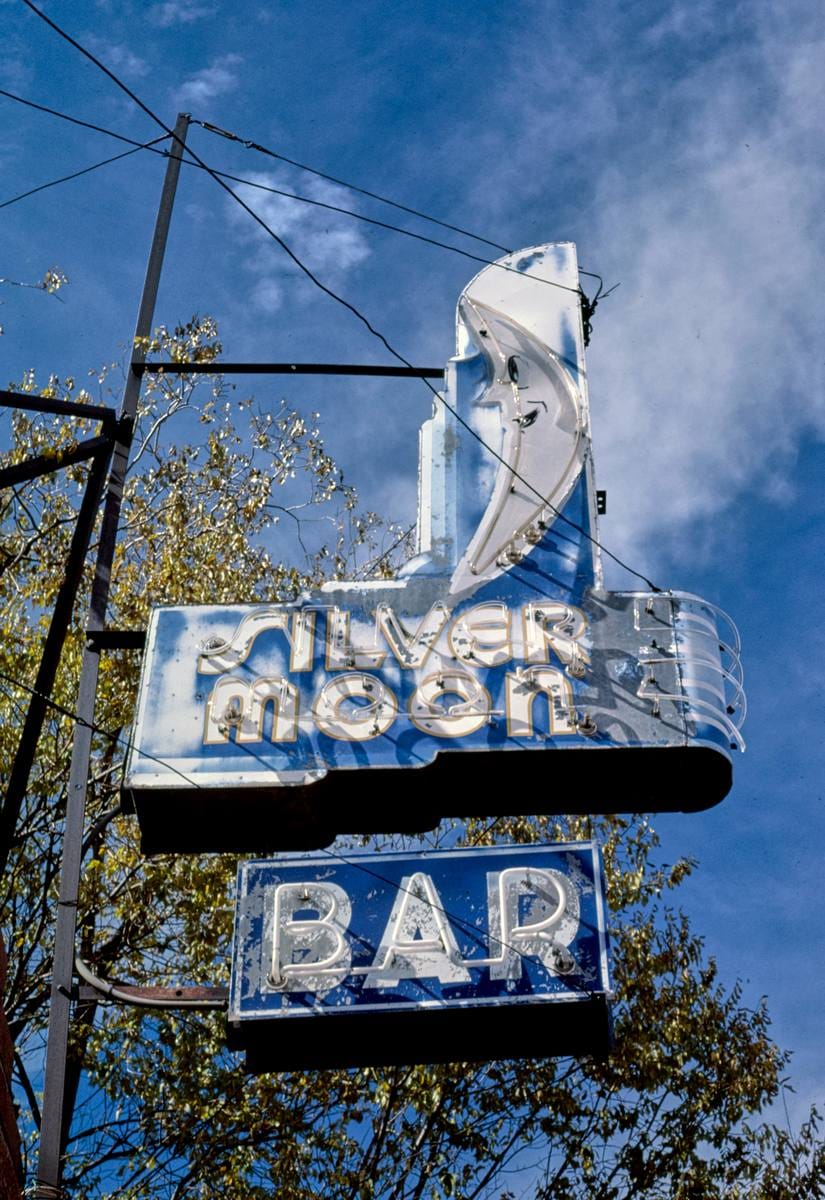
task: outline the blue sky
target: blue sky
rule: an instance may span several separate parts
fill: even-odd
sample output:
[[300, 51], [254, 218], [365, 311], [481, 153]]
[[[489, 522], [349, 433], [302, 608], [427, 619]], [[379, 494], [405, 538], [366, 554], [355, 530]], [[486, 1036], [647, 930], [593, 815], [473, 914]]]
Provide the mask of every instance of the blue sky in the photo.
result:
[[[170, 0], [156, 4], [77, 1], [47, 4], [47, 11], [123, 77], [169, 125], [180, 110], [515, 248], [549, 240], [574, 239], [583, 266], [622, 286], [598, 309], [588, 360], [597, 481], [609, 494], [602, 541], [662, 585], [697, 592], [730, 611], [741, 629], [750, 714], [733, 792], [715, 811], [657, 819], [666, 858], [694, 854], [702, 865], [680, 893], [728, 979], [741, 975], [748, 1002], [767, 994], [779, 1043], [795, 1051], [793, 1116], [822, 1095], [825, 1062], [821, 994], [825, 981], [823, 878], [823, 632], [820, 620], [825, 429], [821, 207], [825, 184], [821, 145], [825, 19], [815, 3], [625, 3], [279, 3]], [[29, 369], [84, 379], [88, 369], [119, 359], [131, 333], [164, 162], [144, 152], [2, 210], [0, 276], [30, 283], [57, 265], [71, 278], [63, 301], [0, 284], [0, 385]], [[207, 177], [185, 168], [157, 316], [168, 324], [205, 312], [219, 319], [227, 358], [385, 361], [384, 351], [351, 316], [315, 291]], [[254, 205], [323, 279], [362, 309], [412, 362], [438, 366], [452, 353], [454, 301], [477, 267], [466, 258], [256, 192]], [[418, 423], [431, 411], [423, 384], [261, 383], [257, 394], [283, 396], [321, 410], [329, 442], [370, 505], [405, 523], [414, 515]], [[123, 95], [15, 0], [1, 0], [4, 89], [142, 140], [159, 132]], [[0, 201], [118, 152], [117, 143], [0, 98]], [[393, 221], [401, 215], [193, 127], [190, 142], [212, 166]], [[451, 234], [444, 237], [476, 254], [489, 249]], [[610, 568], [611, 587], [632, 587], [633, 580]], [[434, 229], [405, 216], [398, 222], [428, 236]]]

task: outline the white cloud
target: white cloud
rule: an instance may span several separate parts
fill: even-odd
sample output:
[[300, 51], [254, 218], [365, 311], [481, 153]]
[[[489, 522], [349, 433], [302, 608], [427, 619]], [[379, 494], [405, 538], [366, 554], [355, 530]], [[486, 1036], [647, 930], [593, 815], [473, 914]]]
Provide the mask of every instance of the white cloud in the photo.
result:
[[275, 279], [265, 278], [258, 281], [254, 287], [250, 297], [254, 306], [262, 312], [270, 314], [277, 312], [281, 308], [283, 301], [283, 287]]
[[[608, 9], [595, 51], [559, 37], [532, 54], [513, 53], [474, 147], [486, 179], [470, 173], [476, 206], [465, 219], [493, 229], [514, 218], [513, 194], [542, 241], [578, 235], [581, 262], [623, 286], [597, 311], [588, 361], [598, 484], [610, 492], [602, 538], [609, 547], [651, 573], [661, 544], [672, 554], [700, 521], [712, 532], [712, 517], [750, 490], [784, 503], [792, 496], [794, 461], [806, 437], [825, 437], [825, 378], [821, 340], [825, 319], [825, 246], [820, 229], [825, 169], [817, 144], [825, 113], [824, 37], [802, 0], [791, 0], [780, 24], [769, 4], [750, 1], [726, 14], [712, 6], [727, 28], [708, 41], [708, 5], [671, 3], [666, 19], [644, 32], [634, 25], [630, 62], [614, 52], [628, 33], [624, 11]], [[654, 83], [648, 83], [642, 65], [656, 54]], [[576, 90], [577, 121], [569, 121], [569, 91]], [[546, 224], [553, 211], [566, 213], [564, 226]]]
[[162, 28], [166, 28], [176, 25], [187, 25], [215, 14], [216, 10], [215, 5], [210, 3], [202, 3], [197, 0], [166, 0], [152, 6], [148, 11], [148, 17], [152, 23]]
[[759, 109], [743, 103], [742, 79], [697, 76], [693, 86], [693, 114], [662, 171], [653, 165], [623, 179], [614, 172], [604, 174], [595, 203], [597, 259], [623, 286], [598, 314], [590, 362], [597, 464], [601, 481], [611, 492], [610, 520], [605, 525], [605, 539], [649, 560], [651, 535], [685, 529], [695, 518], [708, 518], [746, 490], [759, 489], [779, 502], [792, 496], [794, 458], [806, 436], [825, 437], [825, 403], [820, 342], [823, 316], [820, 281], [825, 270], [825, 250], [819, 232], [825, 172], [808, 139], [814, 112], [823, 115], [821, 73], [817, 63], [825, 47], [779, 42], [763, 45], [768, 72]]
[[116, 74], [135, 79], [145, 76], [149, 70], [149, 65], [126, 46], [121, 44], [107, 42], [102, 38], [92, 35], [86, 39], [90, 49], [102, 60], [105, 65]]
[[712, 0], [694, 0], [693, 4], [674, 4], [646, 30], [645, 40], [655, 45], [669, 38], [688, 40], [694, 38], [698, 32], [702, 34], [718, 29], [719, 16], [717, 7]]
[[[245, 185], [238, 185], [233, 189], [290, 248], [327, 285], [338, 286], [349, 271], [369, 257], [370, 248], [353, 219], [331, 211]], [[246, 262], [247, 268], [259, 277], [252, 291], [253, 302], [264, 311], [271, 313], [277, 310], [285, 296], [284, 282], [289, 278], [288, 295], [292, 301], [308, 299], [310, 293], [302, 286], [305, 278], [283, 252], [238, 204], [228, 201], [227, 214], [232, 226], [242, 243], [254, 243], [260, 246], [259, 252]], [[352, 199], [345, 190], [320, 180], [305, 181], [301, 186], [301, 194], [322, 203], [352, 208]], [[260, 172], [246, 175], [252, 183], [288, 191], [296, 191], [285, 177], [274, 173]]]
[[233, 90], [238, 83], [237, 74], [233, 69], [242, 61], [241, 56], [230, 54], [223, 57], [221, 61], [198, 71], [183, 81], [176, 93], [178, 104], [191, 105], [193, 109], [217, 97]]

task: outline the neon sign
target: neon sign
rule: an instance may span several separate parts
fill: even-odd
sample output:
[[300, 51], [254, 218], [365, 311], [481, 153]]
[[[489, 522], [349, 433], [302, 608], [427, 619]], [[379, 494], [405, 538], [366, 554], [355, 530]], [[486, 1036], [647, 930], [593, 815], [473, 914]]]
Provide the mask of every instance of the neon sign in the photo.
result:
[[[582, 640], [589, 625], [582, 611], [560, 603], [528, 604], [516, 611], [497, 600], [453, 612], [439, 601], [408, 630], [389, 604], [377, 604], [373, 637], [369, 644], [353, 645], [350, 611], [334, 607], [326, 610], [308, 607], [291, 614], [283, 610], [256, 609], [242, 617], [232, 638], [199, 654], [198, 673], [219, 675], [206, 701], [203, 745], [228, 744], [232, 735], [239, 743], [296, 743], [300, 735], [311, 740], [316, 731], [333, 740], [365, 742], [387, 734], [394, 725], [407, 721], [421, 733], [436, 738], [465, 739], [501, 717], [507, 738], [533, 735], [532, 705], [540, 694], [548, 699], [548, 731], [557, 735], [575, 734], [577, 723], [572, 690], [564, 669], [581, 678], [590, 656]], [[284, 658], [290, 658], [282, 674], [247, 678], [232, 671], [248, 660], [258, 636], [276, 630], [284, 635]], [[504, 707], [497, 709], [484, 682], [492, 669], [513, 663], [498, 683]], [[325, 623], [324, 671], [316, 670], [318, 617]], [[328, 765], [321, 742], [316, 751], [316, 765]]]
[[727, 618], [705, 600], [679, 592], [608, 592], [602, 587], [575, 250], [565, 242], [511, 255], [478, 274], [458, 300], [456, 355], [446, 367], [444, 397], [421, 430], [417, 554], [396, 580], [332, 583], [296, 604], [158, 608], [150, 622], [134, 737], [124, 780], [124, 799], [138, 814], [146, 851], [309, 848], [328, 844], [339, 832], [420, 831], [449, 816], [536, 812], [694, 810], [719, 802], [731, 785], [731, 749], [743, 747], [736, 717], [743, 701], [737, 635]]
[[[406, 854], [357, 855], [344, 862], [330, 856], [245, 863], [240, 868], [229, 1014], [230, 1046], [246, 1050], [250, 1069], [263, 1070], [570, 1053], [602, 1053], [609, 1047], [609, 969], [601, 863], [591, 842]], [[319, 1016], [309, 1037], [301, 1037], [305, 1019]]]

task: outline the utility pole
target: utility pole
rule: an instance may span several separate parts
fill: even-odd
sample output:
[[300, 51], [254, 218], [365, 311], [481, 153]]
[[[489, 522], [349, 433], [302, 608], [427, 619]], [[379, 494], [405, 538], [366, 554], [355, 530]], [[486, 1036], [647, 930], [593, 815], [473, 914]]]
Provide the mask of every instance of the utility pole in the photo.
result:
[[[98, 639], [88, 636], [84, 650], [78, 693], [63, 842], [60, 889], [57, 913], [40, 1142], [36, 1200], [60, 1200], [64, 1195], [61, 1184], [63, 1157], [69, 1121], [64, 1109], [69, 1028], [74, 994], [74, 966], [77, 911], [87, 790], [101, 648]], [[135, 330], [131, 367], [125, 383], [116, 440], [106, 497], [87, 626], [89, 636], [105, 630], [112, 568], [124, 486], [142, 378], [141, 371], [151, 330], [182, 156], [190, 120], [189, 114], [179, 114], [174, 130]]]

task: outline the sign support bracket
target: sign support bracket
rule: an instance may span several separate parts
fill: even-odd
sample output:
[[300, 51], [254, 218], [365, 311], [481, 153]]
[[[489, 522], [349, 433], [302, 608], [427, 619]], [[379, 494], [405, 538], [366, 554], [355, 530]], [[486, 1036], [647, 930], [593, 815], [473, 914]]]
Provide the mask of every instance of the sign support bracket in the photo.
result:
[[[82, 660], [64, 831], [59, 903], [57, 913], [39, 1155], [36, 1200], [58, 1200], [62, 1195], [62, 1162], [68, 1130], [66, 1095], [68, 1043], [72, 1001], [77, 904], [82, 855], [85, 806], [101, 645], [93, 636], [88, 638]], [[141, 375], [133, 369], [126, 377], [106, 498], [88, 620], [89, 634], [104, 630], [121, 503], [141, 383]], [[141, 362], [150, 336], [182, 157], [191, 116], [179, 113], [166, 170], [135, 330], [132, 356]]]
[[71, 620], [116, 438], [116, 415], [113, 410], [2, 391], [0, 395], [0, 407], [50, 412], [77, 417], [90, 417], [101, 422], [103, 434], [80, 443], [72, 449], [54, 456], [38, 455], [0, 471], [0, 488], [13, 486], [63, 468], [74, 462], [90, 460], [90, 466], [67, 557], [63, 575], [56, 599], [0, 814], [0, 874], [4, 871], [10, 854], [63, 647]]

